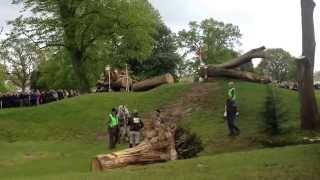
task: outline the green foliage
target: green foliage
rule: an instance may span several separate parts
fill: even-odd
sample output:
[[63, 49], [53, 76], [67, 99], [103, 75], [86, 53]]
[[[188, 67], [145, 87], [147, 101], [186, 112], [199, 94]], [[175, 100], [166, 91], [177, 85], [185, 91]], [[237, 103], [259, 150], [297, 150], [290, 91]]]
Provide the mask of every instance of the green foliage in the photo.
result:
[[1, 54], [3, 59], [5, 60], [8, 67], [8, 78], [15, 86], [19, 87], [23, 92], [30, 85], [31, 75], [33, 70], [35, 70], [41, 57], [41, 53], [38, 48], [33, 45], [28, 39], [18, 38], [12, 34], [3, 41], [3, 49]]
[[172, 75], [176, 75], [177, 71], [178, 65], [182, 63], [182, 59], [177, 52], [177, 48], [173, 34], [167, 26], [162, 23], [158, 28], [158, 33], [154, 37], [155, 42], [155, 46], [152, 53], [149, 58], [141, 62], [137, 60], [133, 60], [129, 61], [130, 68], [136, 76], [138, 76], [141, 78], [147, 78], [160, 75], [167, 73], [171, 73]]
[[320, 79], [320, 71], [318, 71], [314, 73], [314, 81], [318, 81], [319, 83]]
[[189, 30], [183, 30], [179, 32], [178, 40], [180, 47], [186, 49], [185, 56], [191, 53], [195, 53], [199, 54], [201, 50], [202, 59], [208, 64], [217, 64], [225, 61], [231, 58], [236, 56], [237, 54], [233, 49], [235, 45], [240, 44], [239, 39], [241, 36], [240, 31], [238, 27], [232, 24], [226, 24], [222, 22], [217, 21], [211, 18], [203, 20], [200, 24], [197, 22], [189, 22]]
[[287, 120], [285, 114], [287, 113], [284, 111], [284, 107], [281, 103], [278, 95], [276, 91], [273, 87], [269, 86], [267, 86], [267, 94], [265, 100], [264, 105], [261, 111], [262, 123], [262, 125], [263, 131], [272, 136], [281, 134], [283, 131], [283, 123]]
[[33, 86], [37, 89], [73, 89], [74, 87], [78, 87], [78, 82], [75, 75], [74, 71], [67, 56], [66, 57], [63, 53], [59, 53], [51, 56], [48, 60], [44, 61], [43, 60], [39, 66], [39, 70], [34, 72]]
[[0, 64], [0, 93], [1, 93], [7, 92], [7, 89], [5, 85], [6, 75], [5, 66], [4, 66]]
[[176, 148], [176, 150], [178, 154], [178, 159], [187, 159], [195, 157], [202, 151], [203, 151], [204, 148], [201, 141], [200, 137], [195, 133], [191, 133], [190, 131], [180, 127], [176, 130], [175, 134]]
[[133, 58], [142, 60], [149, 56], [152, 51], [154, 43], [153, 36], [156, 32], [157, 25], [160, 21], [159, 15], [153, 8], [149, 2], [144, 0], [131, 0], [133, 1], [119, 0], [96, 1], [86, 0], [67, 0], [61, 1], [47, 0], [43, 1], [31, 0], [15, 0], [14, 3], [23, 3], [24, 7], [34, 12], [33, 16], [24, 18], [20, 17], [10, 23], [13, 27], [13, 33], [17, 36], [26, 36], [39, 46], [48, 48], [59, 53], [63, 52], [69, 62], [73, 70], [79, 86], [82, 91], [88, 91], [90, 87], [97, 79], [96, 67], [111, 61], [118, 66], [124, 65], [128, 60]]
[[260, 63], [257, 69], [258, 73], [268, 76], [272, 77], [272, 79], [279, 82], [288, 81], [296, 81], [296, 76], [297, 70], [296, 65], [294, 61], [294, 59], [290, 54], [290, 53], [282, 49], [270, 49], [266, 50], [267, 57]]

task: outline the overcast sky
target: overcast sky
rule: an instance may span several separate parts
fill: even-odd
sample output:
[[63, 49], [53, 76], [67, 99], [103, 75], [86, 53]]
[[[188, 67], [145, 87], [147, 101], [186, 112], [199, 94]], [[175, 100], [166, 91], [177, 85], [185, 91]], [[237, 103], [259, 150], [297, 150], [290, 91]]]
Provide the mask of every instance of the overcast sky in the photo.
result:
[[[243, 35], [242, 40], [242, 45], [240, 48], [242, 52], [264, 45], [268, 48], [282, 48], [288, 51], [295, 56], [301, 56], [301, 17], [300, 0], [149, 0], [160, 12], [167, 25], [175, 32], [187, 27], [189, 21], [200, 21], [206, 18], [213, 18], [217, 20], [238, 25]], [[316, 39], [318, 43], [315, 69], [320, 70], [320, 33], [319, 29], [320, 25], [319, 16], [320, 0], [314, 0], [318, 5], [315, 11], [315, 15]]]
[[[206, 18], [213, 18], [217, 20], [238, 25], [243, 35], [242, 40], [242, 45], [239, 49], [244, 52], [253, 48], [264, 45], [268, 48], [282, 48], [288, 51], [295, 56], [301, 55], [301, 28], [300, 5], [300, 0], [149, 0], [160, 13], [165, 23], [175, 32], [188, 27], [188, 21], [200, 21]], [[14, 18], [19, 15], [20, 8], [10, 4], [11, 0], [0, 0], [0, 26], [5, 26], [5, 22]], [[320, 18], [320, 0], [314, 0], [318, 5], [315, 11], [316, 40], [318, 41], [316, 63], [315, 69], [320, 70]]]

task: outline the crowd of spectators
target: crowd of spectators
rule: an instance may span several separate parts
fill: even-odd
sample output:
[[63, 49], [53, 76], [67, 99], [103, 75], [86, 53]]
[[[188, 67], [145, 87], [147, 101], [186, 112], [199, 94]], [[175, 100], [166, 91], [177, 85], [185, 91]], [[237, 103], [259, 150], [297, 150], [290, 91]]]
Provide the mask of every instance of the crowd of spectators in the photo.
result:
[[39, 106], [37, 105], [45, 104], [56, 101], [77, 96], [79, 96], [80, 93], [76, 90], [54, 90], [44, 91], [34, 90], [34, 91], [22, 93], [11, 93], [1, 94], [0, 92], [0, 109], [16, 107]]

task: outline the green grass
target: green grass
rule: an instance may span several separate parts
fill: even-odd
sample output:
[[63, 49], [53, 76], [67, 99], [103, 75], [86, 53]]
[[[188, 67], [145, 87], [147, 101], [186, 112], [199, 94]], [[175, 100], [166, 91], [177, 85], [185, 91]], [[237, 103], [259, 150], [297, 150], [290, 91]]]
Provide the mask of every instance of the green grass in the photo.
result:
[[[204, 101], [194, 105], [191, 112], [181, 124], [198, 134], [204, 143], [205, 149], [198, 158], [148, 166], [133, 167], [101, 173], [90, 173], [89, 168], [90, 161], [95, 155], [108, 152], [105, 140], [103, 138], [106, 133], [105, 118], [112, 107], [122, 104], [126, 104], [132, 109], [137, 109], [144, 114], [158, 107], [172, 103], [183, 93], [191, 88], [191, 84], [178, 84], [171, 86], [163, 86], [155, 90], [144, 93], [131, 93], [123, 94], [117, 93], [88, 95], [62, 101], [34, 108], [11, 109], [0, 111], [0, 179], [76, 179], [164, 179], [277, 179], [320, 179], [320, 145], [293, 146], [271, 149], [265, 149], [258, 140], [265, 137], [259, 127], [260, 117], [259, 113], [267, 90], [264, 85], [240, 82], [236, 82], [240, 118], [238, 124], [241, 130], [241, 136], [236, 138], [227, 137], [228, 131], [223, 116], [227, 87], [227, 82], [221, 80], [211, 85], [209, 97]], [[277, 137], [293, 143], [305, 136], [319, 136], [319, 133], [311, 132], [306, 132], [299, 130], [299, 101], [295, 91], [279, 90], [282, 101], [287, 111], [288, 120], [285, 125], [287, 133]], [[119, 149], [126, 148], [123, 144]], [[101, 137], [97, 139], [98, 133]]]
[[[189, 160], [169, 162], [169, 163], [137, 167], [130, 167], [118, 170], [114, 170], [104, 173], [91, 173], [80, 171], [75, 172], [69, 171], [52, 173], [44, 175], [40, 165], [38, 171], [32, 168], [32, 173], [28, 174], [17, 174], [14, 176], [18, 179], [68, 180], [102, 180], [106, 179], [129, 180], [151, 179], [156, 180], [190, 180], [188, 179], [205, 180], [213, 179], [226, 180], [234, 179], [243, 180], [253, 179], [266, 180], [281, 180], [285, 179], [310, 180], [318, 180], [320, 177], [320, 145], [306, 145], [304, 146], [293, 146], [282, 148], [268, 149], [244, 152], [230, 153], [212, 156], [204, 156]], [[26, 172], [30, 172], [30, 169], [27, 165]], [[74, 159], [66, 159], [70, 161]], [[48, 165], [44, 163], [43, 166]]]

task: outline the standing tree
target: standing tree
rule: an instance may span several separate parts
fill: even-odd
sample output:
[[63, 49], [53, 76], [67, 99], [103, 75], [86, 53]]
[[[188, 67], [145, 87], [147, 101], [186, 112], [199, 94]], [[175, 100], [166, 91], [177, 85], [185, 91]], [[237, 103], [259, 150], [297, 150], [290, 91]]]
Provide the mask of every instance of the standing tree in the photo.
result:
[[175, 75], [177, 74], [178, 65], [182, 63], [182, 59], [177, 52], [177, 47], [175, 39], [173, 34], [169, 28], [165, 24], [161, 24], [158, 28], [158, 33], [154, 37], [155, 42], [156, 40], [155, 46], [151, 55], [145, 61], [132, 60], [129, 64], [134, 74], [142, 78], [148, 78], [161, 75], [168, 73]]
[[320, 71], [318, 71], [314, 73], [314, 81], [319, 82], [320, 80]]
[[25, 9], [29, 9], [34, 15], [26, 18], [20, 17], [10, 23], [14, 27], [13, 32], [20, 36], [27, 37], [42, 48], [51, 48], [55, 47], [57, 52], [64, 52], [71, 64], [79, 84], [81, 92], [88, 92], [90, 88], [89, 70], [88, 66], [96, 61], [95, 55], [100, 55], [105, 48], [109, 46], [109, 52], [116, 52], [124, 56], [125, 58], [134, 57], [141, 60], [150, 54], [153, 46], [153, 41], [152, 36], [155, 30], [159, 20], [158, 15], [147, 0], [134, 0], [130, 1], [122, 0], [106, 0], [102, 1], [82, 0], [13, 0], [14, 3], [23, 3]]
[[22, 92], [25, 92], [26, 88], [30, 85], [31, 73], [32, 75], [33, 70], [35, 70], [40, 58], [39, 52], [37, 48], [27, 40], [25, 39], [17, 39], [13, 37], [9, 37], [5, 42], [4, 49], [2, 53], [2, 57], [5, 59], [6, 63], [8, 66], [8, 77], [13, 84], [21, 88]]
[[190, 22], [189, 25], [190, 29], [180, 31], [178, 38], [180, 48], [186, 49], [185, 56], [191, 53], [195, 53], [201, 56], [203, 61], [209, 64], [217, 64], [233, 58], [237, 56], [237, 54], [233, 49], [235, 45], [240, 44], [239, 38], [242, 36], [238, 27], [232, 24], [226, 24], [222, 22], [217, 21], [211, 18], [203, 20], [200, 24], [196, 22]]
[[278, 81], [278, 82], [289, 81], [295, 81], [296, 79], [296, 75], [295, 77], [296, 71], [294, 59], [290, 54], [290, 53], [282, 49], [269, 49], [265, 51], [266, 55], [265, 59], [260, 63], [257, 69], [258, 72], [263, 75], [272, 77], [272, 79]]
[[5, 66], [1, 64], [0, 65], [0, 93], [6, 92], [7, 90], [6, 86], [5, 85], [6, 75]]
[[317, 106], [313, 84], [313, 79], [314, 63], [316, 42], [315, 41], [314, 22], [313, 17], [314, 9], [316, 5], [313, 0], [301, 0], [302, 18], [302, 58], [297, 59], [298, 69], [298, 74], [299, 92], [301, 107], [301, 128], [303, 129], [312, 130], [320, 128], [320, 121], [319, 114]]

